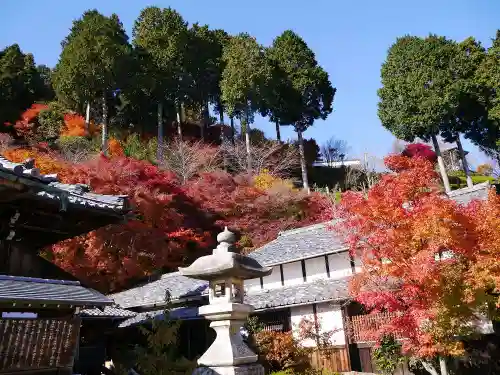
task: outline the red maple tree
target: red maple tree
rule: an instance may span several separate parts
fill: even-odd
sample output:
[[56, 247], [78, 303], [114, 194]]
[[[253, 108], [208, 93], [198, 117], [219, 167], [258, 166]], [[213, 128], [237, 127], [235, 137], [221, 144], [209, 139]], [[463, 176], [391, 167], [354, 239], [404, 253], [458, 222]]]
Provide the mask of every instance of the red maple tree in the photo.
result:
[[440, 355], [451, 355], [460, 353], [463, 347], [457, 337], [472, 334], [474, 322], [483, 314], [490, 314], [497, 298], [487, 289], [499, 284], [497, 264], [500, 217], [500, 201], [493, 192], [487, 202], [476, 202], [464, 207], [449, 199], [441, 192], [438, 178], [430, 161], [423, 157], [390, 156], [385, 159], [386, 164], [394, 173], [383, 176], [379, 182], [369, 190], [366, 196], [361, 193], [346, 192], [334, 213], [339, 220], [335, 229], [343, 233], [353, 255], [358, 256], [362, 265], [362, 271], [355, 275], [351, 284], [351, 291], [354, 298], [373, 313], [390, 312], [393, 317], [369, 333], [377, 340], [388, 334], [407, 338], [403, 342], [403, 351], [424, 358]]
[[433, 163], [437, 162], [437, 156], [430, 146], [425, 144], [419, 143], [415, 143], [411, 144], [407, 144], [401, 155], [408, 157], [420, 157], [425, 159]]

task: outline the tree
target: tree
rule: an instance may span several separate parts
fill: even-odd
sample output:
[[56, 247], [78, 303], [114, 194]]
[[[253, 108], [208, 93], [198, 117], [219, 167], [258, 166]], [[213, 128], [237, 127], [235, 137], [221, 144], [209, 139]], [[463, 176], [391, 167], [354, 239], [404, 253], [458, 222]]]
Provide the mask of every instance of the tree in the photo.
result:
[[325, 162], [329, 163], [344, 160], [347, 155], [349, 148], [346, 141], [338, 139], [332, 137], [320, 146], [321, 157]]
[[426, 38], [407, 36], [398, 38], [389, 50], [388, 54], [381, 71], [382, 85], [378, 92], [380, 98], [378, 112], [382, 125], [398, 138], [410, 142], [418, 137], [427, 141], [432, 140], [437, 156], [441, 174], [446, 191], [450, 191], [450, 186], [436, 137], [445, 129], [456, 134], [454, 126], [457, 114], [453, 109], [460, 106], [464, 87], [460, 70], [462, 66], [457, 59], [460, 55], [459, 50], [455, 42], [435, 35], [431, 35]]
[[27, 109], [37, 100], [42, 100], [45, 98], [44, 83], [34, 63], [33, 55], [23, 53], [18, 45], [15, 44], [0, 50], [0, 128], [7, 123], [13, 124], [18, 119], [20, 114]]
[[81, 109], [85, 105], [100, 98], [102, 106], [102, 152], [107, 153], [108, 129], [108, 101], [110, 96], [120, 88], [121, 81], [125, 75], [128, 66], [127, 62], [130, 56], [130, 47], [127, 36], [117, 15], [113, 14], [109, 17], [104, 16], [95, 9], [84, 13], [82, 17], [74, 22], [69, 35], [62, 43], [63, 50], [53, 75], [54, 86], [59, 99], [74, 109]]
[[329, 80], [328, 73], [319, 66], [313, 53], [302, 38], [292, 31], [287, 30], [273, 41], [272, 47], [270, 47], [267, 55], [274, 65], [280, 69], [281, 75], [286, 81], [282, 86], [285, 90], [280, 105], [273, 108], [273, 117], [277, 119], [280, 125], [293, 125], [298, 137], [302, 176], [304, 189], [309, 189], [304, 151], [303, 132], [318, 119], [325, 119], [332, 111], [332, 104], [336, 89], [333, 88]]
[[491, 257], [497, 250], [495, 245], [500, 205], [498, 198], [492, 191], [488, 202], [476, 202], [464, 208], [440, 193], [438, 182], [432, 163], [422, 157], [410, 158], [398, 155], [385, 158], [386, 164], [394, 173], [386, 175], [364, 195], [351, 192], [344, 193], [334, 216], [343, 220], [335, 227], [344, 234], [353, 256], [359, 256], [363, 271], [355, 275], [351, 288], [353, 297], [373, 313], [384, 311], [391, 313], [392, 317], [378, 328], [364, 327], [378, 339], [390, 334], [396, 337], [404, 337], [402, 348], [404, 354], [419, 357], [430, 370], [430, 360], [437, 356], [441, 358], [440, 365], [445, 366], [444, 356], [461, 354], [463, 349], [457, 337], [467, 337], [474, 333], [475, 325], [482, 316], [494, 320], [498, 313], [494, 307], [499, 298], [490, 288], [497, 281]]
[[413, 157], [418, 157], [423, 158], [433, 163], [437, 162], [437, 157], [436, 153], [432, 150], [430, 146], [425, 144], [419, 143], [414, 143], [410, 144], [407, 144], [402, 151], [401, 155], [412, 158]]
[[270, 76], [270, 70], [264, 55], [263, 49], [254, 38], [247, 34], [240, 34], [229, 40], [223, 52], [223, 62], [225, 66], [220, 84], [222, 96], [222, 101], [230, 117], [237, 117], [244, 124], [247, 153], [247, 168], [249, 172], [252, 168], [250, 148], [250, 135], [251, 125], [254, 120], [254, 114], [261, 108], [263, 98], [262, 93], [267, 82]]
[[487, 120], [486, 124], [476, 132], [471, 138], [484, 151], [500, 161], [500, 82], [500, 29], [497, 31], [495, 39], [492, 40], [492, 45], [487, 51], [486, 55], [476, 72], [475, 78], [477, 83], [484, 92], [487, 114]]
[[481, 175], [487, 176], [491, 176], [493, 173], [494, 168], [493, 167], [491, 164], [485, 163], [486, 164], [482, 164], [477, 167], [477, 173]]
[[171, 8], [147, 7], [141, 13], [135, 22], [133, 32], [134, 46], [144, 52], [144, 60], [147, 73], [145, 82], [141, 82], [143, 86], [157, 102], [158, 134], [158, 159], [162, 158], [161, 152], [163, 147], [162, 143], [164, 138], [163, 127], [164, 104], [169, 103], [175, 110], [177, 122], [178, 136], [182, 137], [181, 112], [181, 106], [186, 102], [186, 98], [191, 81], [188, 70], [187, 52], [190, 40], [186, 23], [180, 14]]
[[222, 162], [220, 152], [218, 148], [204, 144], [202, 141], [193, 142], [183, 141], [179, 139], [175, 139], [168, 143], [162, 153], [163, 159], [158, 161], [160, 166], [165, 169], [176, 174], [180, 181], [184, 184], [200, 173], [207, 172], [212, 172], [221, 169]]
[[190, 39], [188, 47], [189, 48], [188, 69], [192, 83], [192, 87], [190, 88], [189, 99], [192, 104], [201, 106], [202, 112], [201, 137], [204, 138], [204, 130], [210, 125], [209, 104], [215, 105], [220, 116], [220, 123], [223, 124], [223, 110], [220, 97], [221, 95], [219, 83], [222, 78], [223, 65], [222, 60], [223, 48], [228, 38], [227, 34], [222, 30], [210, 30], [208, 25], [201, 26], [197, 24], [193, 24], [189, 30], [189, 35]]

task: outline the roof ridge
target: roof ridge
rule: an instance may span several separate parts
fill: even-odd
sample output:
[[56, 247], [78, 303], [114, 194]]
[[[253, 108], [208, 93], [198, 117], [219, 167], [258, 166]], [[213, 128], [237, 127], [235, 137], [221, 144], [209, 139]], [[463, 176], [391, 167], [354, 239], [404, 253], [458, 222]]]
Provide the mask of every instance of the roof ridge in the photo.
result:
[[20, 276], [4, 275], [0, 275], [0, 280], [5, 281], [10, 281], [8, 280], [15, 281], [28, 282], [37, 283], [50, 284], [59, 285], [63, 285], [82, 286], [79, 281], [71, 280], [65, 280], [49, 279], [39, 278]]
[[278, 233], [278, 238], [281, 237], [296, 234], [305, 232], [317, 229], [321, 229], [326, 227], [326, 225], [330, 222], [322, 222], [324, 223], [319, 223], [310, 225], [308, 226], [291, 229], [290, 230], [282, 231]]

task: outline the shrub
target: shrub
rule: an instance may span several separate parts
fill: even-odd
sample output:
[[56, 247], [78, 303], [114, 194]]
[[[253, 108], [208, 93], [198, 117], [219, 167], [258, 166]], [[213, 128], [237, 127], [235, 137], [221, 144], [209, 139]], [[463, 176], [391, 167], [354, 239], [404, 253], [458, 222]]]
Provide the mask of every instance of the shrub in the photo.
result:
[[57, 139], [59, 135], [64, 127], [64, 109], [59, 103], [56, 102], [49, 104], [48, 108], [41, 110], [38, 116], [38, 125], [35, 130], [34, 137], [37, 141], [47, 141], [51, 142]]
[[306, 362], [306, 350], [300, 346], [298, 342], [293, 336], [292, 332], [285, 332], [265, 331], [263, 330], [253, 335], [253, 344], [265, 366], [273, 370], [280, 370], [300, 366]]
[[78, 163], [86, 161], [97, 154], [99, 147], [94, 140], [81, 136], [61, 136], [57, 141], [57, 145], [63, 159], [69, 162]]
[[493, 172], [493, 166], [489, 164], [482, 164], [477, 167], [477, 173], [484, 176], [491, 176]]

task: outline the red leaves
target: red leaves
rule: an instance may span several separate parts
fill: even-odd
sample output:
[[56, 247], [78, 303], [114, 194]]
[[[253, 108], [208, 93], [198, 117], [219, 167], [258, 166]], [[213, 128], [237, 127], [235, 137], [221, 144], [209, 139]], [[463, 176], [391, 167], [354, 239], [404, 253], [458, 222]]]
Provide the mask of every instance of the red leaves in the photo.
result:
[[341, 220], [335, 228], [344, 233], [352, 253], [360, 253], [363, 271], [355, 276], [350, 289], [357, 300], [375, 311], [389, 311], [401, 313], [400, 317], [392, 321], [383, 328], [403, 333], [410, 339], [405, 344], [405, 349], [416, 355], [426, 356], [435, 353], [456, 353], [459, 349], [453, 336], [468, 333], [467, 324], [472, 321], [478, 309], [483, 308], [488, 298], [484, 297], [478, 298], [478, 289], [500, 284], [500, 267], [494, 267], [500, 253], [500, 199], [493, 192], [487, 202], [475, 202], [463, 208], [439, 192], [436, 175], [430, 162], [421, 157], [411, 158], [400, 156], [391, 156], [385, 159], [388, 167], [399, 174], [385, 175], [365, 196], [359, 193], [345, 193], [334, 215]]
[[251, 180], [244, 177], [235, 177], [223, 172], [206, 173], [182, 186], [173, 173], [162, 170], [146, 162], [124, 157], [102, 157], [82, 165], [75, 165], [65, 170], [62, 176], [63, 182], [89, 184], [95, 193], [129, 196], [133, 205], [134, 218], [122, 225], [114, 225], [99, 229], [87, 235], [54, 246], [52, 250], [57, 264], [103, 291], [119, 288], [155, 270], [171, 271], [212, 250], [215, 235], [225, 224], [250, 240], [245, 246], [252, 248], [274, 239], [281, 230], [319, 222], [325, 219], [325, 212], [329, 212], [329, 201], [318, 194], [309, 195], [292, 189], [276, 190], [264, 190], [254, 187]]
[[419, 143], [413, 144], [408, 144], [403, 151], [401, 155], [411, 158], [422, 158], [434, 163], [437, 161], [437, 156], [430, 146], [425, 144]]

